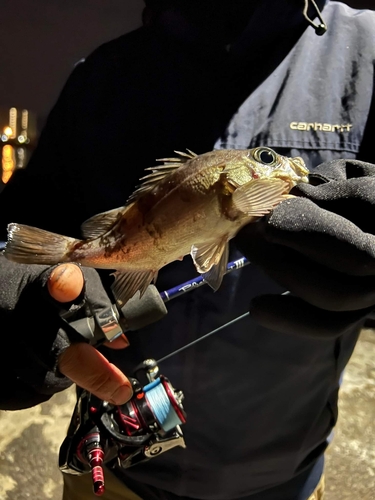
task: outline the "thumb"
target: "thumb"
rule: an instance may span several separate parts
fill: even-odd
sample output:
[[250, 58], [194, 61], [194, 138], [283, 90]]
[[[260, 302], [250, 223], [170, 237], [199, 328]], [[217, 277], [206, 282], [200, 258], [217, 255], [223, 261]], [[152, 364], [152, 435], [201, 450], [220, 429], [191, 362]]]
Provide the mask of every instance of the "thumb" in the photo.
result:
[[84, 276], [79, 266], [72, 263], [65, 263], [54, 267], [47, 281], [47, 289], [52, 298], [53, 298], [59, 302], [64, 303], [70, 302], [76, 299], [82, 291], [84, 286]]
[[121, 405], [128, 401], [132, 396], [132, 387], [130, 382], [122, 372], [114, 365], [109, 362], [102, 354], [89, 344], [83, 343], [76, 343], [70, 345], [60, 356], [58, 365], [60, 372], [74, 382], [80, 387], [92, 393], [99, 398], [116, 405]]

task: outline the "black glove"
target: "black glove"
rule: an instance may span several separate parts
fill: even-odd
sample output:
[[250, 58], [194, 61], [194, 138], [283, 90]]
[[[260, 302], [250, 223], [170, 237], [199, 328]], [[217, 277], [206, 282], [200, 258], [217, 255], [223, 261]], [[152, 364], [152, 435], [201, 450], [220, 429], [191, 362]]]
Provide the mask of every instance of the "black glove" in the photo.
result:
[[2, 385], [0, 400], [0, 409], [19, 409], [32, 406], [48, 399], [51, 395], [64, 389], [71, 385], [71, 381], [58, 372], [57, 361], [60, 354], [74, 341], [91, 341], [89, 334], [85, 340], [72, 326], [76, 321], [106, 313], [113, 306], [103, 287], [98, 273], [93, 269], [81, 268], [85, 279], [84, 290], [74, 302], [62, 304], [52, 299], [47, 290], [47, 281], [54, 267], [35, 265], [16, 264], [7, 260], [0, 254], [0, 278], [2, 285], [0, 290], [1, 353], [2, 359], [0, 365]]
[[326, 337], [335, 337], [357, 324], [361, 326], [375, 306], [375, 165], [355, 160], [335, 160], [321, 165], [310, 174], [310, 184], [301, 184], [291, 192], [299, 197], [281, 202], [269, 216], [262, 218], [259, 222], [247, 225], [236, 237], [235, 241], [238, 247], [251, 262], [263, 268], [268, 275], [288, 290], [290, 294], [259, 296], [253, 300], [250, 307], [252, 317], [264, 326], [277, 331]]

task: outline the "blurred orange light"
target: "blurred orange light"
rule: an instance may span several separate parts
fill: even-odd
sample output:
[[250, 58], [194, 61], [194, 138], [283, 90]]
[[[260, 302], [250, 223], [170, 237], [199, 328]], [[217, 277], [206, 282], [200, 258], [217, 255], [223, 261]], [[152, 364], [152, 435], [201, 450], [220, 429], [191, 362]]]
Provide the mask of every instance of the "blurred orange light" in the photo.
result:
[[7, 183], [12, 175], [15, 168], [15, 152], [14, 148], [10, 145], [5, 145], [2, 150], [2, 181], [4, 184]]

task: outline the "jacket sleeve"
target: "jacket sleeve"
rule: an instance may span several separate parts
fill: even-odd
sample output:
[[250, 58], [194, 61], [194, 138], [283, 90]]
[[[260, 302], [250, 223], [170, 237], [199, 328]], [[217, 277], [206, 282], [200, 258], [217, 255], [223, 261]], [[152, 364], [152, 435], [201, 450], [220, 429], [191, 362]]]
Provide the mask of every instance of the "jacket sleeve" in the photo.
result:
[[372, 91], [372, 101], [370, 107], [368, 118], [365, 129], [358, 156], [358, 159], [363, 161], [370, 162], [374, 163], [374, 148], [375, 126], [375, 66], [374, 69], [374, 73]]
[[58, 307], [49, 296], [45, 286], [50, 270], [48, 266], [17, 264], [10, 261], [0, 254], [0, 283], [5, 284], [0, 287], [0, 319], [1, 329], [0, 374], [3, 385], [0, 394], [0, 409], [11, 410], [32, 406], [48, 399], [51, 395], [64, 389], [71, 385], [71, 381], [60, 374], [57, 368], [57, 356], [70, 345], [67, 328], [59, 314]]
[[[68, 344], [68, 339], [60, 327], [60, 318], [56, 309], [43, 297], [42, 266], [15, 265], [0, 255], [0, 336], [1, 340], [0, 369], [3, 384], [0, 396], [0, 408], [13, 410], [32, 406], [48, 399], [53, 394], [68, 387], [72, 382], [56, 373], [57, 356]], [[5, 241], [7, 223], [15, 222], [28, 224], [75, 236], [78, 232], [82, 219], [80, 198], [78, 194], [80, 189], [79, 172], [72, 163], [75, 147], [75, 117], [80, 111], [80, 100], [85, 84], [85, 64], [80, 62], [74, 69], [49, 116], [36, 148], [25, 170], [17, 170], [0, 195], [0, 241]]]

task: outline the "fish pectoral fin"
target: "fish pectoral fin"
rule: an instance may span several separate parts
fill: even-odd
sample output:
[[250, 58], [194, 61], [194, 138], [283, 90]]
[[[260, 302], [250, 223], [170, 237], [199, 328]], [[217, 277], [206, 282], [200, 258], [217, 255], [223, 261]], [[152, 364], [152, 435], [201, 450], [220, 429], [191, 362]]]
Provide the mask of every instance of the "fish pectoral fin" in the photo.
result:
[[117, 303], [120, 308], [139, 291], [141, 298], [144, 293], [151, 282], [156, 279], [157, 273], [151, 270], [144, 271], [136, 271], [126, 272], [116, 271], [114, 274], [115, 280], [111, 288]]
[[226, 234], [225, 236], [216, 241], [205, 244], [201, 244], [198, 246], [192, 245], [190, 253], [197, 271], [202, 274], [209, 272], [212, 267], [219, 264], [220, 261], [223, 254], [226, 250], [228, 238]]
[[84, 222], [81, 226], [81, 230], [84, 238], [87, 239], [94, 239], [100, 236], [109, 231], [121, 216], [125, 207], [121, 207], [116, 209], [115, 209], [95, 215]]
[[214, 291], [218, 290], [222, 282], [223, 277], [227, 270], [229, 251], [229, 247], [228, 243], [226, 243], [218, 264], [214, 264], [209, 271], [203, 274], [202, 276], [204, 280]]
[[270, 212], [277, 204], [283, 200], [288, 188], [288, 183], [280, 179], [273, 178], [269, 179], [254, 179], [247, 183], [236, 189], [232, 196], [232, 201], [235, 208], [246, 215], [253, 216], [263, 216]]

